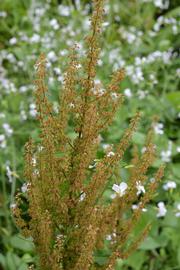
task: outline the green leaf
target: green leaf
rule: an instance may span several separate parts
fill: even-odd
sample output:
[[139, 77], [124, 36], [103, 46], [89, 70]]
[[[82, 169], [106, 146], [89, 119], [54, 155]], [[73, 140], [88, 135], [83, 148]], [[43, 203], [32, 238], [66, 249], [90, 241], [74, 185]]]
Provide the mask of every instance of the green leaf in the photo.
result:
[[158, 248], [160, 245], [156, 240], [149, 236], [148, 236], [142, 244], [141, 243], [140, 249], [145, 250], [152, 250]]
[[138, 251], [140, 252], [136, 252], [129, 257], [126, 261], [125, 263], [129, 266], [130, 266], [134, 269], [132, 270], [142, 270], [142, 266], [146, 259], [145, 253], [142, 251]]
[[5, 270], [6, 262], [5, 257], [1, 254], [0, 255], [0, 266], [2, 266]]
[[23, 262], [19, 267], [18, 270], [28, 270], [28, 268], [27, 264]]
[[174, 108], [178, 110], [179, 109], [180, 111], [180, 92], [176, 91], [166, 94], [166, 97], [170, 103], [174, 106]]
[[34, 261], [33, 258], [32, 256], [31, 258], [31, 255], [27, 253], [23, 255], [22, 260], [24, 263], [29, 263]]
[[143, 145], [145, 141], [145, 135], [144, 134], [139, 132], [135, 132], [132, 137], [132, 141], [137, 144]]
[[177, 251], [177, 258], [178, 264], [180, 267], [180, 246]]
[[34, 245], [31, 240], [23, 238], [24, 237], [20, 235], [16, 235], [12, 237], [11, 236], [10, 242], [13, 247], [21, 250], [25, 252], [32, 252], [34, 248]]
[[8, 270], [16, 270], [17, 268], [20, 264], [20, 258], [15, 254], [11, 252], [8, 252], [6, 257], [7, 269]]

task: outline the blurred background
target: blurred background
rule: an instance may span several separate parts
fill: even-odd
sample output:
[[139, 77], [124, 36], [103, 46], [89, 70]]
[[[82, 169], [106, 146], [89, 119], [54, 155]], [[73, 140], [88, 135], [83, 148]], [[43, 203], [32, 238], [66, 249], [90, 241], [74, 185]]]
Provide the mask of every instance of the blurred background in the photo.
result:
[[[105, 19], [103, 25], [103, 37], [101, 41], [102, 51], [97, 70], [97, 79], [106, 84], [110, 79], [109, 75], [118, 68], [124, 67], [126, 71], [126, 77], [120, 87], [125, 96], [125, 104], [119, 110], [111, 127], [102, 134], [102, 149], [108, 143], [117, 143], [131, 118], [138, 109], [144, 113], [138, 130], [133, 137], [133, 141], [142, 152], [143, 145], [148, 128], [152, 125], [152, 121], [156, 118], [156, 122], [153, 126], [155, 133], [155, 142], [157, 146], [157, 159], [151, 171], [155, 170], [162, 162], [166, 164], [165, 176], [158, 189], [157, 193], [144, 212], [138, 229], [142, 228], [148, 221], [152, 221], [152, 228], [149, 235], [137, 251], [126, 261], [118, 260], [116, 270], [128, 269], [137, 270], [180, 270], [180, 165], [180, 132], [178, 128], [180, 123], [180, 94], [178, 87], [180, 75], [180, 69], [178, 56], [179, 52], [180, 7], [177, 0], [113, 0], [105, 2]], [[91, 1], [70, 0], [65, 1], [49, 0], [0, 0], [0, 7], [0, 270], [26, 270], [35, 259], [34, 247], [31, 239], [24, 239], [16, 227], [11, 214], [11, 209], [14, 205], [14, 200], [17, 190], [25, 193], [23, 170], [23, 157], [24, 145], [30, 136], [36, 139], [38, 135], [38, 124], [35, 119], [36, 115], [35, 101], [33, 97], [35, 73], [34, 64], [42, 51], [47, 55], [47, 81], [54, 110], [58, 111], [58, 97], [63, 81], [63, 74], [67, 61], [68, 47], [78, 42], [80, 54], [84, 55], [84, 38], [87, 34], [90, 24], [89, 20], [92, 10]], [[128, 166], [122, 166], [118, 177], [126, 179], [128, 175]], [[99, 266], [103, 264], [103, 253], [95, 259]], [[112, 192], [109, 188], [105, 194], [108, 200]], [[127, 165], [130, 156], [127, 152], [125, 159]]]

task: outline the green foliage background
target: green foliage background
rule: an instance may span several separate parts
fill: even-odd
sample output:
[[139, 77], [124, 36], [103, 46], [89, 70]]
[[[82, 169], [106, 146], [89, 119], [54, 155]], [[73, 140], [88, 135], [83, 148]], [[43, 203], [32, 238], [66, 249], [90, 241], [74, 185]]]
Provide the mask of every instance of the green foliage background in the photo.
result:
[[[127, 75], [121, 87], [126, 96], [125, 104], [119, 111], [112, 126], [102, 134], [103, 139], [102, 144], [117, 142], [121, 136], [130, 119], [138, 109], [144, 113], [138, 132], [134, 134], [133, 141], [141, 150], [148, 129], [154, 117], [158, 117], [158, 121], [163, 124], [163, 134], [156, 134], [155, 139], [157, 146], [157, 160], [154, 165], [155, 169], [163, 160], [166, 164], [165, 176], [153, 201], [147, 207], [148, 211], [144, 213], [141, 222], [136, 230], [140, 230], [147, 222], [152, 221], [152, 228], [150, 234], [138, 250], [126, 261], [117, 260], [116, 269], [149, 270], [180, 270], [180, 217], [175, 216], [178, 212], [180, 176], [180, 139], [178, 125], [180, 121], [180, 94], [178, 87], [180, 72], [178, 55], [179, 51], [179, 20], [180, 8], [177, 1], [170, 1], [167, 7], [162, 5], [169, 1], [117, 0], [106, 1], [105, 8], [106, 12], [103, 32], [101, 60], [98, 67], [98, 78], [107, 84], [111, 71], [121, 66], [125, 66]], [[9, 270], [25, 270], [35, 258], [34, 249], [31, 239], [24, 239], [14, 224], [10, 209], [10, 205], [14, 203], [15, 191], [21, 187], [25, 180], [23, 176], [23, 146], [30, 136], [37, 139], [38, 133], [38, 126], [34, 116], [34, 100], [33, 95], [34, 65], [40, 53], [45, 51], [48, 61], [48, 83], [52, 101], [57, 109], [58, 93], [62, 87], [63, 73], [67, 60], [67, 48], [76, 42], [83, 46], [83, 40], [88, 30], [88, 22], [92, 7], [90, 1], [76, 1], [36, 0], [5, 0], [0, 2], [0, 63], [0, 187], [0, 269]], [[156, 218], [158, 201], [164, 201], [168, 212], [164, 218]], [[103, 264], [107, 251], [103, 250], [95, 259], [99, 265]], [[175, 189], [164, 190], [163, 185], [171, 180], [177, 184]], [[124, 166], [119, 175], [120, 181], [128, 176], [128, 167]], [[105, 193], [108, 199], [112, 192], [110, 187]], [[7, 165], [11, 171], [11, 177], [7, 176]], [[4, 122], [9, 124], [9, 130], [3, 126]], [[166, 161], [164, 157], [163, 151], [166, 152]], [[128, 153], [126, 159], [128, 165]]]

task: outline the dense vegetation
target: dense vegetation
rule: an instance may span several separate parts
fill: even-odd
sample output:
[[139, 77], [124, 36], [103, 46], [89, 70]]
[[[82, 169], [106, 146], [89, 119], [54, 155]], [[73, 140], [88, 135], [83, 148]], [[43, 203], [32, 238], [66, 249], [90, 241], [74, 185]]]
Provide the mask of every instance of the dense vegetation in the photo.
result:
[[[153, 127], [156, 133], [155, 142], [157, 146], [157, 158], [151, 170], [156, 169], [162, 162], [166, 163], [165, 177], [160, 185], [155, 198], [148, 206], [136, 231], [141, 230], [150, 219], [153, 225], [150, 234], [138, 250], [127, 261], [118, 260], [117, 269], [158, 269], [180, 269], [180, 250], [179, 245], [180, 211], [179, 188], [180, 176], [179, 161], [180, 143], [178, 125], [180, 114], [178, 84], [180, 73], [178, 66], [178, 41], [179, 23], [178, 19], [179, 9], [176, 1], [127, 1], [112, 0], [105, 7], [106, 13], [104, 25], [101, 60], [100, 59], [97, 81], [108, 82], [111, 71], [124, 66], [126, 70], [126, 77], [120, 86], [126, 97], [125, 106], [120, 108], [112, 125], [106, 132], [102, 133], [102, 149], [107, 147], [107, 144], [117, 143], [132, 116], [139, 108], [143, 113], [141, 124], [138, 130], [133, 137], [133, 142], [137, 144], [140, 151], [144, 151], [143, 147], [147, 131], [153, 120], [157, 122]], [[48, 61], [48, 83], [55, 112], [58, 108], [57, 103], [60, 88], [63, 81], [63, 73], [67, 59], [67, 48], [77, 42], [83, 55], [83, 38], [86, 34], [89, 26], [89, 16], [91, 12], [91, 5], [85, 2], [80, 5], [78, 0], [74, 6], [70, 1], [59, 3], [55, 1], [10, 1], [6, 0], [0, 3], [0, 45], [1, 49], [0, 56], [1, 65], [0, 70], [0, 162], [0, 182], [1, 186], [0, 201], [0, 215], [1, 245], [0, 263], [4, 269], [12, 270], [19, 269], [27, 269], [27, 265], [35, 260], [34, 248], [31, 239], [24, 239], [19, 233], [12, 218], [10, 208], [13, 208], [15, 192], [18, 188], [23, 194], [26, 190], [23, 173], [23, 160], [24, 144], [31, 135], [36, 141], [39, 133], [38, 126], [35, 120], [36, 110], [33, 96], [34, 64], [42, 51], [46, 54]], [[127, 180], [129, 169], [130, 155], [126, 153], [126, 161], [121, 166], [121, 172], [117, 171], [120, 179]], [[96, 261], [101, 265], [106, 255], [106, 251], [96, 257]], [[114, 192], [110, 188], [105, 191], [105, 196], [108, 201]], [[74, 134], [70, 128], [69, 135], [73, 138]]]

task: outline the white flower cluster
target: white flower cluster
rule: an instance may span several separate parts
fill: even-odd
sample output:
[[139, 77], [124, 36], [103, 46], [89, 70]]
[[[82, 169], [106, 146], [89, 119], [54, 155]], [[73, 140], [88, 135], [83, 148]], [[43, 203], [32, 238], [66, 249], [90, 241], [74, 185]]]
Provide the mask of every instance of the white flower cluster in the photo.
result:
[[161, 9], [168, 9], [169, 5], [169, 0], [155, 0], [153, 1], [155, 6]]
[[31, 103], [29, 106], [29, 112], [30, 116], [34, 118], [34, 116], [35, 118], [37, 114], [36, 105], [33, 103]]
[[111, 151], [107, 153], [107, 157], [110, 157], [115, 156], [115, 153], [112, 151]]
[[130, 44], [136, 45], [136, 46], [140, 44], [141, 42], [141, 37], [143, 34], [143, 32], [138, 30], [138, 29], [133, 26], [132, 26], [127, 29], [129, 30], [127, 30], [123, 27], [120, 28], [119, 31], [122, 36], [123, 40], [124, 39]]
[[[142, 203], [141, 202], [138, 204], [133, 204], [132, 206], [132, 210], [137, 210], [140, 206]], [[147, 212], [147, 208], [142, 208], [142, 212]]]
[[[6, 138], [9, 137], [11, 137], [13, 133], [13, 129], [11, 127], [8, 123], [3, 123], [2, 126], [3, 130], [4, 128], [4, 133], [6, 134], [0, 134], [0, 148], [4, 149], [5, 147], [6, 149], [7, 143]], [[3, 115], [2, 113], [1, 115]]]
[[116, 237], [116, 233], [114, 231], [113, 233], [106, 236], [106, 240], [111, 241], [113, 240], [114, 243], [116, 241], [114, 241]]
[[166, 207], [165, 206], [164, 202], [159, 202], [158, 205], [158, 212], [156, 216], [159, 217], [164, 217], [166, 215], [167, 211]]
[[161, 28], [162, 25], [170, 25], [172, 26], [172, 30], [173, 34], [178, 34], [178, 21], [174, 18], [169, 18], [161, 16], [157, 18], [157, 20], [153, 27], [155, 32], [158, 32]]
[[26, 193], [27, 192], [29, 187], [30, 187], [30, 183], [24, 183], [21, 188], [22, 193]]
[[61, 16], [66, 16], [66, 17], [70, 16], [71, 12], [71, 7], [70, 6], [60, 5], [58, 7], [58, 11]]
[[11, 45], [15, 45], [17, 42], [17, 38], [16, 37], [12, 37], [9, 41], [10, 46]]
[[22, 122], [27, 120], [27, 114], [25, 110], [24, 111], [24, 106], [22, 102], [20, 105], [20, 119]]
[[4, 128], [5, 134], [9, 137], [13, 134], [13, 130], [8, 123], [5, 123], [1, 126]]
[[163, 131], [164, 125], [161, 123], [156, 123], [153, 125], [154, 131], [155, 133], [161, 135], [165, 134], [164, 133], [164, 129]]
[[143, 75], [142, 68], [140, 66], [136, 66], [130, 65], [126, 67], [126, 71], [127, 75], [128, 75], [133, 83], [137, 85], [138, 84], [143, 81], [144, 81], [144, 77]]
[[[170, 62], [172, 55], [172, 49], [167, 50], [169, 51], [155, 51], [151, 53], [145, 57], [146, 56], [140, 57], [136, 57], [135, 60], [135, 66], [139, 66], [146, 65], [153, 63], [157, 61], [162, 61], [165, 63], [163, 64], [168, 64]], [[131, 76], [133, 71], [133, 66], [129, 65], [127, 69], [130, 73], [131, 74], [127, 74]]]
[[85, 199], [86, 195], [86, 193], [85, 192], [81, 192], [81, 194], [79, 200], [79, 201], [83, 201]]
[[[125, 196], [126, 191], [128, 187], [128, 186], [125, 182], [121, 182], [119, 185], [115, 184], [113, 185], [112, 190], [114, 190], [121, 198], [124, 194]], [[111, 197], [112, 199], [116, 197], [116, 194], [113, 194]]]
[[54, 19], [50, 20], [50, 25], [54, 30], [58, 30], [59, 28], [59, 24], [57, 20], [58, 19], [52, 18]]
[[57, 61], [57, 56], [54, 51], [50, 51], [47, 55], [47, 59], [51, 62], [53, 63]]
[[143, 193], [145, 193], [145, 189], [143, 185], [142, 186], [141, 181], [136, 181], [136, 185], [137, 193], [136, 192], [137, 196], [138, 196]]
[[100, 80], [99, 79], [95, 79], [97, 80], [94, 80], [94, 88], [92, 89], [92, 93], [95, 95], [100, 97], [104, 95], [105, 94], [105, 90], [106, 89], [102, 88], [102, 84]]
[[170, 1], [169, 3], [169, 0], [140, 0], [144, 3], [153, 3], [155, 7], [159, 8], [163, 10], [164, 9], [168, 9]]
[[172, 181], [168, 181], [167, 183], [163, 185], [163, 189], [167, 191], [169, 190], [176, 189], [176, 185], [177, 187], [176, 182]]
[[132, 96], [132, 94], [131, 89], [127, 88], [124, 90], [124, 94], [127, 98], [131, 98]]

